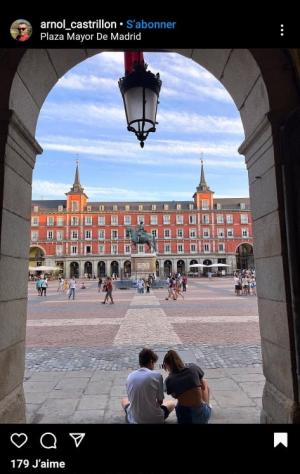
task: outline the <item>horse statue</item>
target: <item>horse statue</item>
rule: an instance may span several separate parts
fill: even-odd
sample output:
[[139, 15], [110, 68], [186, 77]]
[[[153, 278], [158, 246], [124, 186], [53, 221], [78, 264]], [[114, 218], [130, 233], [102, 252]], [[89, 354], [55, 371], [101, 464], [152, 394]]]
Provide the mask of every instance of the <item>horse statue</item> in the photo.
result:
[[127, 232], [130, 237], [132, 242], [134, 245], [147, 243], [151, 252], [151, 248], [155, 253], [156, 251], [156, 243], [154, 235], [148, 233], [144, 230], [143, 223], [140, 223], [140, 224], [137, 229], [135, 229], [131, 227], [126, 227]]

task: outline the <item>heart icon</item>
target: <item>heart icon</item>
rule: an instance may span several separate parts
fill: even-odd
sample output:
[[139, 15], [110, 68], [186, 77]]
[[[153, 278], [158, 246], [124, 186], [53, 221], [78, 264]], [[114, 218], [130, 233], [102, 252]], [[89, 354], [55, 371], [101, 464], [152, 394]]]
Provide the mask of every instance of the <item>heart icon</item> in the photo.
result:
[[28, 440], [28, 438], [26, 434], [24, 433], [13, 433], [10, 438], [12, 444], [14, 444], [17, 448], [21, 448]]

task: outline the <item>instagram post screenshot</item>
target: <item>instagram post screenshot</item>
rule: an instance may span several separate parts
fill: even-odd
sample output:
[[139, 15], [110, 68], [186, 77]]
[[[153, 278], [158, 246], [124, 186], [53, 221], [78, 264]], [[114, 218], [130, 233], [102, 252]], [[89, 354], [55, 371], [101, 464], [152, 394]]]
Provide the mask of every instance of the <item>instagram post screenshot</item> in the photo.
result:
[[206, 17], [195, 12], [162, 14], [148, 9], [147, 14], [110, 12], [53, 14], [31, 14], [23, 8], [0, 18], [0, 473], [138, 474], [296, 472], [300, 432], [300, 43], [296, 24], [283, 18], [268, 20], [247, 18], [225, 21], [220, 12]]

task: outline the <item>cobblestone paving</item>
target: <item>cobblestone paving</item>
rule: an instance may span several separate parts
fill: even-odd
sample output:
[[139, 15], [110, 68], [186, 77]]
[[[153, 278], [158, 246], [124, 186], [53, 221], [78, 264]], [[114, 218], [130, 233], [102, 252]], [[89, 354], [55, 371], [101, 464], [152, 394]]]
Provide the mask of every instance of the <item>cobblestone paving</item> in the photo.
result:
[[[91, 369], [106, 370], [111, 370], [136, 369], [138, 364], [137, 356], [143, 345], [137, 346], [124, 346], [121, 348], [104, 348], [94, 347], [82, 348], [78, 347], [52, 348], [35, 348], [27, 349], [26, 358], [26, 367], [32, 371], [62, 371]], [[172, 344], [171, 348], [178, 350], [189, 350], [203, 368], [256, 367], [262, 363], [260, 345], [230, 344], [232, 345], [217, 345], [195, 344]], [[170, 349], [170, 345], [161, 345], [152, 344], [153, 351], [162, 352], [166, 352]]]

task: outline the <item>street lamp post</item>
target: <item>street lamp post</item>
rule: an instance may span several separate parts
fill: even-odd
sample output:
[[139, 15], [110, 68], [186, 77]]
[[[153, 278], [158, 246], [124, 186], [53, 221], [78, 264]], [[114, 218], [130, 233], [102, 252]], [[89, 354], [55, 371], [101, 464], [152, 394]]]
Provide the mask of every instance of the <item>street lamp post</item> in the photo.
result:
[[155, 76], [151, 71], [147, 71], [147, 65], [144, 63], [143, 52], [124, 52], [125, 62], [125, 76], [119, 79], [119, 87], [122, 95], [125, 111], [128, 131], [134, 132], [140, 142], [140, 146], [144, 148], [144, 142], [147, 138], [149, 133], [156, 131], [156, 117], [159, 95], [162, 83], [158, 72]]

